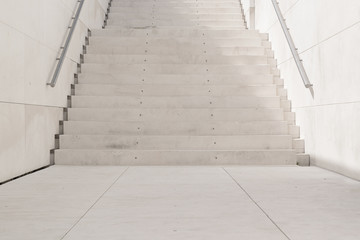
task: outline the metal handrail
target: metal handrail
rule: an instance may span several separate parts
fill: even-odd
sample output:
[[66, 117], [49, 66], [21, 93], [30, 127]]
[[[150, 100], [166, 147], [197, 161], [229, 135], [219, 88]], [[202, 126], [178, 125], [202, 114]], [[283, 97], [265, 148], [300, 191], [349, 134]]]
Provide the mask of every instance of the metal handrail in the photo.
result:
[[286, 38], [293, 56], [299, 72], [302, 78], [302, 80], [306, 88], [309, 88], [313, 86], [309, 80], [306, 72], [301, 59], [298, 53], [298, 49], [296, 48], [293, 40], [290, 33], [280, 9], [279, 4], [276, 0], [271, 0], [278, 18]]
[[78, 0], [77, 3], [77, 9], [75, 15], [71, 18], [72, 22], [71, 26], [68, 27], [69, 31], [64, 46], [61, 46], [60, 49], [61, 53], [60, 57], [56, 59], [58, 62], [54, 73], [52, 78], [51, 82], [50, 82], [46, 84], [52, 86], [50, 87], [55, 87], [56, 83], [57, 80], [61, 70], [66, 54], [69, 47], [70, 42], [77, 23], [85, 0]]

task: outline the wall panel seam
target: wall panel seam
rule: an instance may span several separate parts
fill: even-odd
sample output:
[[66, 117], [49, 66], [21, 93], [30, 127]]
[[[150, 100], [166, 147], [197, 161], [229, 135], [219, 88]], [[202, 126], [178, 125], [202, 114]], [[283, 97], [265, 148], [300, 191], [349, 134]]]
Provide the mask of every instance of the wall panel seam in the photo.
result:
[[[1, 21], [0, 20], [0, 24], [2, 24], [14, 30], [18, 33], [29, 39], [38, 44], [41, 46], [42, 46], [53, 52], [58, 53], [58, 49], [55, 49], [47, 45], [41, 41], [30, 36], [16, 28]], [[78, 63], [78, 61], [69, 57], [65, 57], [68, 59], [76, 63]]]
[[295, 110], [296, 109], [304, 109], [309, 108], [324, 107], [331, 106], [342, 105], [359, 104], [360, 104], [360, 101], [351, 101], [349, 102], [343, 102], [322, 104], [313, 105], [305, 106], [299, 106], [297, 107], [295, 106], [291, 107]]
[[[328, 37], [323, 40], [322, 40], [308, 48], [298, 53], [300, 54], [300, 55], [316, 47], [321, 45], [329, 40], [330, 40], [334, 37], [339, 35], [345, 32], [353, 27], [354, 27], [360, 23], [360, 21], [357, 22], [347, 27], [332, 35]], [[279, 63], [278, 66], [289, 61], [293, 59], [293, 57], [287, 59], [282, 62]]]
[[32, 104], [30, 103], [16, 102], [0, 101], [0, 104], [8, 104], [19, 105], [30, 106], [41, 107], [58, 108], [65, 108], [66, 106], [49, 105], [41, 104]]
[[[293, 5], [292, 5], [285, 11], [283, 13], [284, 18], [290, 10], [301, 0], [296, 1]], [[269, 32], [270, 29], [276, 25], [276, 23], [279, 23], [279, 21], [277, 18], [268, 28], [266, 31], [267, 32]], [[255, 15], [256, 13], [256, 6], [255, 8]]]

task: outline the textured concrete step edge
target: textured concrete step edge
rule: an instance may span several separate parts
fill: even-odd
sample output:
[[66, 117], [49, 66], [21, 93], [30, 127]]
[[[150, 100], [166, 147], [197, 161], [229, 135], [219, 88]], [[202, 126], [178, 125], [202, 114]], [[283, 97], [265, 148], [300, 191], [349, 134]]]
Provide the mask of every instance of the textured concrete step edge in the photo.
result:
[[264, 165], [296, 165], [297, 161], [295, 152], [291, 150], [273, 150], [251, 151], [247, 150], [239, 151], [139, 151], [117, 150], [99, 150], [86, 149], [82, 150], [55, 150], [55, 164], [64, 165], [181, 165]]

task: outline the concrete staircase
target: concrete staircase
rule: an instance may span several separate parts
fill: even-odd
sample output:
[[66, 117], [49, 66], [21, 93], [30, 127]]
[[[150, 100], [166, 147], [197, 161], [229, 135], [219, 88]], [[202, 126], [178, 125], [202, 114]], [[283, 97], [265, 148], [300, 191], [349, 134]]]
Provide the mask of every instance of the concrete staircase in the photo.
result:
[[291, 111], [291, 104], [283, 87], [267, 35], [246, 29], [238, 0], [154, 0], [113, 0], [106, 29], [92, 31], [90, 40], [70, 102], [59, 138], [59, 148], [55, 152], [55, 164], [92, 165], [215, 165], [238, 164], [263, 165], [280, 164], [307, 165], [310, 157], [304, 154], [304, 141], [299, 139], [299, 129], [295, 124], [295, 115]]

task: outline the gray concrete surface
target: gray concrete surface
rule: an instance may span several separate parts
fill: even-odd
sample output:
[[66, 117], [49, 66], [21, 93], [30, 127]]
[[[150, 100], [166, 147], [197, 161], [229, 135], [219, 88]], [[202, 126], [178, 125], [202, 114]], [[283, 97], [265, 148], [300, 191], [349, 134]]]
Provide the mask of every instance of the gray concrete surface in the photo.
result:
[[314, 167], [228, 167], [136, 167], [102, 166], [54, 166], [0, 186], [0, 240], [37, 239], [187, 239], [248, 239], [279, 239], [304, 240], [359, 239], [360, 231], [360, 183], [337, 174]]

